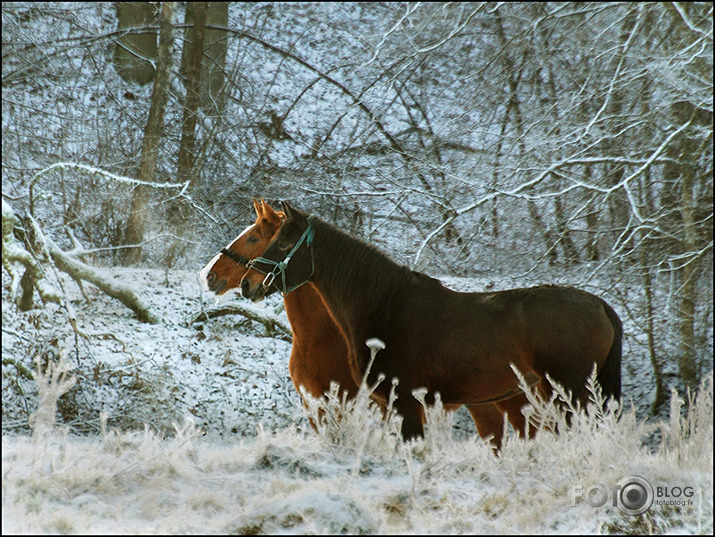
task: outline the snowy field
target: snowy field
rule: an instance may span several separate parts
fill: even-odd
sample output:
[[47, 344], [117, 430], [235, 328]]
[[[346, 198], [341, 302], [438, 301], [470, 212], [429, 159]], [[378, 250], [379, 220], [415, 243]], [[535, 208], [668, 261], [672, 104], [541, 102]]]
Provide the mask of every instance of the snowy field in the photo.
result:
[[[256, 306], [230, 295], [218, 304], [198, 287], [194, 273], [119, 269], [111, 276], [131, 285], [163, 320], [157, 325], [139, 323], [125, 307], [85, 283], [83, 296], [74, 282], [63, 282], [81, 335], [74, 331], [57, 305], [21, 314], [9, 302], [3, 285], [3, 533], [632, 533], [713, 533], [713, 405], [711, 375], [687, 412], [683, 393], [672, 398], [669, 419], [645, 421], [632, 403], [620, 413], [582, 415], [558, 436], [542, 430], [531, 443], [509, 437], [498, 459], [460, 411], [454, 417], [431, 413], [425, 440], [404, 444], [396, 433], [399, 419], [383, 423], [365, 397], [348, 409], [333, 399], [323, 413], [327, 418], [315, 431], [307, 421], [318, 409], [303, 410], [286, 370], [291, 338], [283, 331], [287, 321], [279, 296]], [[630, 476], [642, 476], [655, 488], [653, 505], [643, 515], [629, 516], [618, 505], [618, 483]], [[38, 383], [20, 373], [24, 368], [36, 370], [34, 359], [68, 362], [76, 382], [64, 387], [40, 375]], [[240, 313], [207, 318], [204, 314], [236, 306], [273, 323], [253, 322]], [[552, 407], [535, 402], [532, 412], [563, 419]], [[590, 503], [599, 503], [599, 492], [609, 491], [604, 505], [596, 508], [585, 501], [583, 492], [591, 490]], [[467, 291], [471, 286], [455, 279], [449, 285]], [[340, 411], [345, 417], [339, 422], [329, 419]], [[629, 379], [624, 377], [624, 393], [629, 396]], [[27, 415], [32, 415], [33, 430], [27, 428]], [[657, 447], [647, 439], [660, 438]]]

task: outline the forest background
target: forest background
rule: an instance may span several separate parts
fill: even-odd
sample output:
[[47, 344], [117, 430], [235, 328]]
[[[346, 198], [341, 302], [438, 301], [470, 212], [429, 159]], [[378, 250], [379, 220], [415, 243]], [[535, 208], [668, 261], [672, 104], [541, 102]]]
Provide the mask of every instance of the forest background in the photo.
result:
[[[657, 414], [672, 388], [693, 388], [712, 369], [713, 331], [712, 5], [708, 3], [549, 4], [433, 3], [11, 3], [3, 3], [2, 191], [4, 288], [21, 312], [54, 302], [64, 305], [65, 324], [76, 318], [61, 290], [48, 281], [47, 266], [56, 266], [77, 280], [104, 281], [96, 266], [196, 271], [253, 219], [251, 197], [291, 201], [380, 248], [397, 261], [433, 275], [487, 278], [486, 288], [501, 288], [539, 282], [575, 285], [603, 296], [628, 323], [623, 367], [640, 370], [638, 400]], [[114, 290], [145, 321], [160, 320], [128, 292]], [[22, 365], [3, 347], [3, 370], [14, 376]]]

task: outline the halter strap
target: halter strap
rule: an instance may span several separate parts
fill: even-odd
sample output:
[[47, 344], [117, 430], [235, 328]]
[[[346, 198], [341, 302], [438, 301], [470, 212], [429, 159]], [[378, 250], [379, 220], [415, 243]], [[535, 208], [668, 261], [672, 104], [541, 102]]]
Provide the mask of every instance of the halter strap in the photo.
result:
[[241, 265], [247, 266], [252, 260], [241, 255], [227, 248], [220, 249], [221, 254], [225, 255], [237, 263]]
[[[274, 284], [277, 275], [281, 275], [281, 286], [275, 286], [283, 295], [287, 294], [307, 283], [313, 275], [315, 267], [314, 262], [314, 254], [312, 246], [314, 235], [314, 230], [311, 223], [313, 215], [311, 214], [307, 219], [308, 226], [299, 239], [283, 260], [279, 262], [261, 257], [256, 258], [249, 261], [246, 266], [250, 269], [254, 269], [258, 272], [266, 275], [262, 283], [263, 287], [267, 288]], [[289, 288], [287, 287], [285, 270], [293, 256], [304, 242], [310, 248], [311, 256], [311, 272], [306, 280]], [[260, 269], [255, 266], [256, 262], [273, 266], [270, 271], [265, 271]]]

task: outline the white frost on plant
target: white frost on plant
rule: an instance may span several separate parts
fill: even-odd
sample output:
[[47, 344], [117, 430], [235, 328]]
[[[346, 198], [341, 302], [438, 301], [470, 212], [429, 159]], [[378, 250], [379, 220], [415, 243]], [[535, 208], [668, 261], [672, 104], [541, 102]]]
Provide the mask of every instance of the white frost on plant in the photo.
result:
[[386, 346], [384, 342], [378, 338], [370, 338], [366, 340], [366, 345], [372, 350], [382, 350], [386, 348]]
[[[388, 425], [361, 406], [350, 410], [342, 403], [348, 423], [329, 443], [319, 430], [294, 426], [272, 431], [261, 431], [255, 439], [231, 440], [203, 437], [190, 419], [169, 438], [150, 432], [104, 432], [102, 437], [47, 436], [44, 454], [47, 464], [32, 471], [30, 437], [3, 435], [3, 532], [86, 533], [108, 528], [117, 533], [376, 533], [597, 533], [602, 532], [639, 533], [645, 523], [653, 532], [713, 533], [712, 456], [712, 379], [707, 377], [686, 416], [675, 420], [694, 425], [667, 439], [664, 447], [652, 452], [639, 448], [646, 425], [636, 420], [632, 409], [616, 420], [608, 415], [580, 414], [571, 427], [557, 435], [543, 432], [529, 443], [509, 435], [499, 458], [493, 455], [489, 446], [475, 437], [460, 442], [445, 438], [439, 421], [428, 422], [426, 439], [403, 444], [393, 423]], [[601, 482], [612, 486], [626, 475], [642, 475], [655, 486], [693, 486], [692, 506], [673, 508], [652, 506], [646, 518], [629, 516], [608, 505], [597, 509], [574, 499], [574, 485], [586, 489]], [[687, 460], [672, 457], [674, 450], [688, 454]]]
[[[106, 276], [142, 291], [163, 322], [156, 325], [135, 322], [129, 312], [101, 293], [90, 291], [91, 302], [78, 305], [77, 325], [88, 337], [89, 356], [82, 355], [73, 373], [80, 380], [72, 394], [89, 398], [98, 436], [48, 435], [33, 447], [31, 437], [3, 434], [3, 531], [10, 533], [96, 533], [110, 528], [117, 533], [578, 533], [639, 533], [642, 522], [611, 507], [593, 508], [580, 502], [572, 506], [573, 486], [614, 485], [626, 475], [640, 474], [656, 486], [694, 486], [693, 507], [653, 507], [647, 520], [654, 532], [713, 533], [713, 420], [712, 381], [707, 379], [696, 396], [679, 395], [687, 406], [674, 399], [678, 415], [654, 424], [638, 419], [631, 404], [602, 410], [596, 394], [590, 414], [576, 414], [567, 428], [558, 411], [536, 398], [531, 403], [531, 418], [547, 416], [561, 428], [558, 436], [544, 429], [529, 443], [508, 434], [499, 458], [476, 434], [455, 435], [455, 414], [445, 414], [439, 403], [426, 409], [425, 440], [402, 443], [399, 418], [389, 405], [387, 421], [369, 395], [374, 386], [363, 386], [355, 400], [343, 400], [335, 385], [324, 400], [309, 399], [304, 408], [287, 372], [290, 343], [269, 336], [238, 314], [191, 324], [206, 295], [196, 283], [196, 271], [165, 273], [143, 269], [106, 269]], [[21, 338], [24, 319], [8, 302], [5, 288], [3, 310], [3, 358], [18, 359], [32, 343]], [[270, 297], [260, 308], [240, 299], [240, 305], [286, 321], [280, 297]], [[46, 340], [59, 328], [52, 321], [52, 309], [46, 308], [37, 315], [37, 339]], [[115, 424], [131, 417], [146, 424], [146, 430], [123, 431]], [[650, 451], [642, 441], [659, 428], [664, 439]], [[80, 299], [79, 290], [70, 282], [65, 283], [70, 300]], [[10, 410], [18, 403], [4, 392], [3, 411]], [[71, 330], [60, 336], [62, 346], [73, 342]], [[130, 383], [132, 392], [115, 391], [115, 384]], [[111, 381], [100, 384], [89, 380], [94, 373]], [[172, 428], [172, 420], [185, 426]]]

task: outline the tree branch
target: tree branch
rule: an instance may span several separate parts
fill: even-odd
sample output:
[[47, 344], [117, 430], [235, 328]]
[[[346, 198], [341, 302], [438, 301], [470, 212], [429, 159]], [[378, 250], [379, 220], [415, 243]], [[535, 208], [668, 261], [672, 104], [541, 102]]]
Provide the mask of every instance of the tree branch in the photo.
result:
[[100, 271], [78, 260], [67, 254], [51, 239], [43, 234], [39, 226], [31, 216], [28, 218], [32, 225], [36, 240], [45, 247], [58, 268], [77, 280], [84, 280], [93, 284], [108, 295], [118, 300], [133, 311], [141, 322], [157, 323], [158, 319], [144, 302], [134, 294], [133, 290], [128, 287], [110, 281], [103, 277]]
[[256, 312], [237, 305], [231, 305], [217, 309], [201, 312], [192, 319], [190, 323], [195, 323], [204, 320], [213, 319], [225, 315], [231, 315], [236, 314], [241, 315], [252, 321], [255, 321], [263, 325], [270, 334], [280, 333], [276, 337], [288, 342], [292, 341], [292, 330], [276, 318], [259, 316]]

